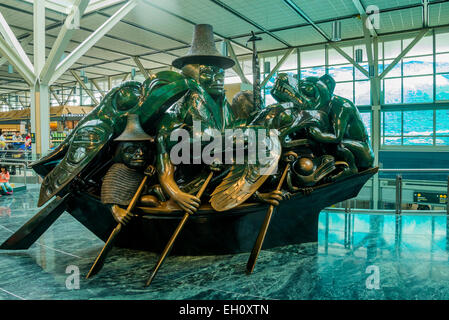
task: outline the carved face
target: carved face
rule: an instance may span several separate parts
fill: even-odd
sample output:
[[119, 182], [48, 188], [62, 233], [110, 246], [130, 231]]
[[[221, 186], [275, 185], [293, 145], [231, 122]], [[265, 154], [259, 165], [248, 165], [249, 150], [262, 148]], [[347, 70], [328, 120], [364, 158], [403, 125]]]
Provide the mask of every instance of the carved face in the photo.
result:
[[286, 74], [279, 74], [275, 82], [274, 87], [271, 92], [274, 98], [280, 103], [287, 102], [293, 102], [298, 107], [302, 109], [321, 109], [329, 103], [332, 93], [326, 85], [318, 77], [309, 77], [298, 82], [296, 79]]
[[231, 106], [234, 116], [238, 119], [247, 119], [251, 116], [261, 110], [256, 108], [253, 102], [253, 95], [251, 91], [239, 91], [233, 98]]
[[148, 141], [132, 141], [128, 142], [120, 142], [117, 151], [117, 157], [123, 163], [130, 168], [138, 170], [144, 169], [148, 166], [149, 162], [149, 145]]
[[199, 82], [204, 89], [212, 96], [222, 95], [224, 92], [224, 74], [225, 74], [223, 69], [219, 67], [213, 66], [199, 65]]
[[214, 66], [194, 64], [188, 64], [183, 67], [182, 72], [185, 76], [192, 78], [199, 82], [202, 87], [212, 96], [222, 95], [224, 92], [224, 69]]

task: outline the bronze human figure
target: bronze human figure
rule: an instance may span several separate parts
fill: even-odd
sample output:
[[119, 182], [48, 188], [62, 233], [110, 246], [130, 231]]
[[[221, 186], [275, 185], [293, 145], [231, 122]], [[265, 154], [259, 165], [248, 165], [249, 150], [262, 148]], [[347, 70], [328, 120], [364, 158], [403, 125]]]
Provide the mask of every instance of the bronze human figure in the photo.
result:
[[[1, 249], [26, 249], [40, 237], [65, 210], [73, 216], [106, 243], [91, 270], [92, 274], [98, 272], [112, 244], [158, 252], [165, 248], [160, 263], [172, 248], [178, 254], [203, 254], [255, 251], [248, 268], [252, 270], [263, 243], [267, 247], [317, 240], [318, 213], [325, 207], [356, 196], [367, 180], [377, 171], [367, 133], [357, 109], [350, 101], [334, 94], [335, 82], [330, 76], [312, 77], [299, 81], [284, 74], [278, 74], [272, 94], [279, 103], [259, 107], [259, 95], [248, 91], [239, 92], [230, 104], [225, 98], [224, 71], [234, 65], [233, 60], [220, 54], [215, 47], [212, 25], [196, 25], [189, 53], [173, 61], [173, 66], [181, 71], [161, 71], [142, 83], [136, 81], [123, 83], [110, 91], [92, 113], [86, 116], [58, 148], [32, 165], [33, 169], [43, 177], [38, 206], [48, 203], [41, 211], [1, 245]], [[188, 136], [184, 142], [189, 151], [186, 162], [175, 162], [171, 152], [180, 147], [180, 141], [172, 138], [173, 133], [184, 129]], [[251, 133], [257, 132], [265, 133], [255, 141], [264, 148], [265, 161], [251, 159], [253, 142]], [[209, 164], [203, 157], [211, 144], [213, 132], [222, 145], [208, 154], [213, 161]], [[236, 156], [241, 150], [245, 154], [240, 163]], [[230, 159], [222, 157], [229, 149], [232, 155]], [[253, 246], [258, 230], [261, 240]]]

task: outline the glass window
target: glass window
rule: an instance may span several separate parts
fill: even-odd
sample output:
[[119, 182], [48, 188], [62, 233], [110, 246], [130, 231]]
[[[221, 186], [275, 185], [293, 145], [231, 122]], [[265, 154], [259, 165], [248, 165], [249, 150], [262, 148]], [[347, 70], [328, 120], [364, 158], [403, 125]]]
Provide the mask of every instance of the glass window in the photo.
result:
[[414, 137], [412, 138], [408, 137], [404, 137], [403, 141], [403, 145], [433, 145], [433, 138], [431, 137]]
[[403, 59], [403, 75], [406, 76], [413, 75], [417, 75], [432, 74], [433, 72], [433, 56], [423, 56], [421, 57], [415, 57], [411, 58]]
[[401, 145], [401, 137], [384, 137], [383, 140], [383, 144], [386, 145]]
[[443, 74], [441, 75], [436, 75], [436, 99], [441, 101], [442, 100], [449, 100], [449, 74]]
[[[328, 51], [328, 56], [329, 64], [341, 64], [346, 63], [349, 61], [344, 57], [338, 52], [334, 49], [333, 48], [329, 48]], [[350, 47], [341, 47], [342, 50], [352, 58], [353, 56], [353, 48], [352, 46]]]
[[396, 58], [401, 52], [401, 40], [396, 40], [394, 41], [388, 41], [384, 42], [384, 58]]
[[[415, 44], [411, 50], [406, 54], [406, 57], [414, 56], [419, 55], [432, 54], [433, 52], [433, 37], [431, 36], [424, 36], [419, 42]], [[408, 39], [404, 39], [403, 42], [403, 48], [405, 49], [413, 40], [412, 38]]]
[[[230, 84], [241, 83], [241, 81], [240, 77], [236, 76], [232, 76], [234, 77], [225, 77], [224, 82], [224, 84]], [[252, 76], [251, 79], [247, 79], [250, 81], [252, 81]]]
[[439, 146], [445, 145], [445, 146], [449, 145], [449, 137], [436, 137], [435, 142], [436, 145], [441, 145]]
[[328, 71], [329, 69], [329, 75], [333, 77], [337, 82], [342, 81], [354, 80], [353, 79], [353, 68], [352, 64], [344, 64], [346, 65], [333, 66], [329, 66]]
[[401, 118], [402, 118], [401, 111], [394, 111], [392, 112], [383, 112], [382, 122], [384, 136], [386, 137], [390, 136], [401, 136], [402, 129]]
[[410, 77], [404, 78], [403, 84], [404, 88], [403, 87], [404, 93], [404, 103], [412, 103], [433, 102], [433, 76], [425, 76], [423, 77]]
[[325, 65], [325, 52], [324, 47], [323, 49], [307, 51], [303, 51], [300, 53], [301, 63], [301, 67], [307, 67]]
[[[281, 71], [284, 70], [296, 70], [297, 68], [297, 54], [295, 53], [291, 53], [281, 66], [279, 70]], [[280, 59], [283, 57], [281, 56], [278, 58]]]
[[436, 110], [436, 135], [439, 136], [449, 136], [449, 110], [447, 109], [445, 110]]
[[[398, 77], [402, 75], [401, 72], [401, 64], [399, 61], [387, 74], [385, 77], [387, 78], [394, 77]], [[384, 63], [384, 68], [382, 68], [382, 71], [388, 67], [392, 62], [394, 60], [385, 60]]]
[[[404, 137], [407, 136], [427, 136], [429, 137], [433, 135], [433, 110], [423, 110], [419, 111], [403, 111], [403, 133]], [[419, 125], [417, 125], [417, 119], [419, 119]], [[404, 142], [405, 145], [405, 139]]]
[[[272, 69], [276, 66], [277, 62], [277, 56], [272, 56], [274, 57], [266, 57], [264, 58], [260, 67], [261, 72], [266, 73], [264, 74], [269, 74]], [[264, 68], [267, 67], [267, 69]]]
[[439, 33], [435, 35], [436, 43], [436, 47], [435, 51], [438, 52], [449, 52], [449, 33], [445, 32], [447, 33]]
[[325, 74], [325, 67], [313, 67], [311, 68], [305, 68], [301, 69], [301, 79], [304, 79], [311, 76], [320, 77]]
[[269, 90], [266, 90], [265, 93], [265, 101], [264, 105], [266, 106], [277, 103], [277, 102], [271, 95]]
[[[364, 80], [369, 78], [366, 76], [356, 68], [354, 66], [354, 76], [355, 80]], [[360, 66], [364, 68], [367, 72], [369, 72], [369, 68], [367, 63], [361, 63]]]
[[355, 105], [369, 105], [371, 104], [370, 91], [370, 82], [368, 81], [356, 81], [355, 84]]
[[353, 82], [339, 82], [341, 83], [336, 83], [336, 88], [335, 86], [334, 94], [340, 96], [349, 100], [352, 102], [354, 101], [353, 92]]
[[384, 100], [385, 104], [395, 104], [402, 103], [402, 83], [400, 78], [398, 79], [385, 79], [384, 82], [384, 91], [385, 95]]
[[371, 137], [371, 112], [362, 112], [364, 113], [360, 113], [362, 120], [367, 130], [369, 136]]
[[436, 72], [438, 73], [445, 72], [449, 72], [449, 54], [437, 54], [436, 57]]

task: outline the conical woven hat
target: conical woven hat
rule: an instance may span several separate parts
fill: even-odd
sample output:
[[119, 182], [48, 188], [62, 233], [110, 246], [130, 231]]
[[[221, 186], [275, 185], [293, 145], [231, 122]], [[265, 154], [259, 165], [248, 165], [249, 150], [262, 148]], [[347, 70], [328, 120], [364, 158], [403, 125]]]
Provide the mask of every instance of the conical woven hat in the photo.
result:
[[116, 141], [153, 141], [154, 139], [145, 132], [142, 128], [139, 120], [139, 116], [136, 114], [129, 114], [127, 119], [127, 123], [125, 129], [121, 134], [120, 136], [113, 140]]
[[192, 43], [189, 52], [184, 56], [173, 60], [172, 65], [177, 68], [180, 69], [187, 64], [200, 64], [216, 66], [226, 69], [232, 67], [235, 63], [233, 59], [224, 56], [219, 53], [215, 46], [212, 26], [208, 24], [199, 24], [195, 26]]

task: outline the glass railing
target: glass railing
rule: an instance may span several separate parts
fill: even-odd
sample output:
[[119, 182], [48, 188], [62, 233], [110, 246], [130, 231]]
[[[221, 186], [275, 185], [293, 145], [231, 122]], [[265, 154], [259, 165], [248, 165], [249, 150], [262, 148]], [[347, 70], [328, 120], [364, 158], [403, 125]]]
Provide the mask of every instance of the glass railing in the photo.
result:
[[348, 212], [356, 210], [359, 212], [380, 212], [401, 214], [402, 213], [419, 213], [423, 214], [431, 212], [434, 213], [445, 213], [449, 214], [448, 200], [449, 188], [449, 168], [437, 168], [421, 169], [405, 168], [403, 169], [379, 169], [379, 172], [368, 181], [360, 191], [357, 197], [335, 204], [328, 209], [333, 210], [341, 210]]
[[30, 168], [30, 164], [36, 160], [40, 159], [40, 155], [34, 153], [30, 150], [0, 150], [0, 165], [7, 166], [10, 174], [10, 182], [13, 186], [15, 190], [26, 189], [27, 185], [31, 183], [37, 183], [40, 181], [38, 175]]

